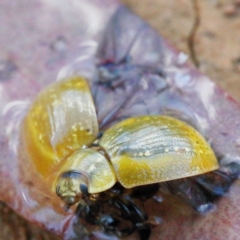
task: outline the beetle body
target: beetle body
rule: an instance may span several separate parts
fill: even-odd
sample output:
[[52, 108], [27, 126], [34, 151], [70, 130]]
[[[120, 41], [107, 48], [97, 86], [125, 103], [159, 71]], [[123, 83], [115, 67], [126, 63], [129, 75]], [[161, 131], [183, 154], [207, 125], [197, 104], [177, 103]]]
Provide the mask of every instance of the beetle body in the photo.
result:
[[73, 77], [51, 85], [38, 96], [27, 114], [23, 125], [24, 133], [23, 138], [32, 162], [40, 176], [45, 180], [51, 176], [52, 182], [51, 189], [57, 193], [67, 205], [71, 205], [79, 201], [83, 195], [81, 186], [85, 185], [89, 194], [102, 192], [110, 188], [118, 181], [127, 188], [192, 176], [214, 170], [218, 168], [218, 162], [211, 148], [202, 136], [188, 124], [168, 116], [140, 116], [127, 119], [107, 129], [99, 141], [99, 149], [91, 149], [91, 144], [96, 140], [98, 133], [98, 124], [94, 104], [86, 80], [80, 77]]

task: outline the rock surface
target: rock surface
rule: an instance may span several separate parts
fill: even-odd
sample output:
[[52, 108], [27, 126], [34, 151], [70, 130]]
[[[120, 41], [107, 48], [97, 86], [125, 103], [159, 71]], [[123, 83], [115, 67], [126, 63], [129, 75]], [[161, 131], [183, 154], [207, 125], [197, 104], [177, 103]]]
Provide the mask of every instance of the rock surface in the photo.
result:
[[[235, 99], [240, 100], [240, 83], [238, 85], [240, 68], [240, 49], [239, 45], [240, 35], [239, 29], [240, 25], [240, 10], [239, 1], [217, 0], [206, 1], [186, 0], [175, 1], [153, 0], [140, 1], [134, 0], [124, 0], [124, 3], [149, 23], [154, 28], [180, 50], [188, 54], [193, 65], [198, 65], [200, 71], [212, 78], [216, 82], [224, 89], [228, 91]], [[29, 223], [10, 210], [5, 204], [0, 203], [0, 224], [1, 228], [0, 235], [0, 240], [9, 240], [13, 239], [24, 240], [54, 240], [59, 238]]]

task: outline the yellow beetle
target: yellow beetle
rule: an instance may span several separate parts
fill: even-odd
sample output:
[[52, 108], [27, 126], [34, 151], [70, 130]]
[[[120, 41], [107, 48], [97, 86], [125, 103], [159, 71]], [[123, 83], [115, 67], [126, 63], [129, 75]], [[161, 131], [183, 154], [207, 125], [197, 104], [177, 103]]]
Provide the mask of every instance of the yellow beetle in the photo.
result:
[[23, 140], [34, 166], [43, 179], [51, 179], [51, 190], [56, 192], [59, 197], [69, 206], [81, 200], [85, 188], [89, 194], [96, 194], [111, 188], [118, 181], [123, 187], [128, 188], [193, 176], [217, 169], [219, 165], [213, 151], [206, 141], [194, 128], [183, 122], [168, 116], [137, 116], [122, 121], [106, 130], [98, 142], [97, 148], [93, 143], [97, 138], [99, 130], [95, 108], [89, 87], [86, 80], [78, 76], [67, 79], [54, 83], [38, 95], [31, 107], [24, 121], [23, 128]]

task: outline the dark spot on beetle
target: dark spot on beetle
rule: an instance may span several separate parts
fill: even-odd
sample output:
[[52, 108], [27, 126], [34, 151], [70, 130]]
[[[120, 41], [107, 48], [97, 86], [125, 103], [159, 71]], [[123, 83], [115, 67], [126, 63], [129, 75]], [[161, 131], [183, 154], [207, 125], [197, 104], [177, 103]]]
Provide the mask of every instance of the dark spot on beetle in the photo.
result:
[[97, 136], [97, 139], [100, 139], [103, 135], [104, 132], [99, 132]]
[[82, 193], [86, 196], [89, 196], [88, 187], [86, 184], [81, 183], [80, 185], [80, 189]]
[[90, 129], [88, 128], [84, 130], [86, 130], [86, 132], [90, 132]]
[[18, 68], [16, 64], [10, 60], [3, 60], [1, 61], [0, 62], [0, 81], [3, 81], [10, 80], [11, 77], [13, 73], [17, 71]]

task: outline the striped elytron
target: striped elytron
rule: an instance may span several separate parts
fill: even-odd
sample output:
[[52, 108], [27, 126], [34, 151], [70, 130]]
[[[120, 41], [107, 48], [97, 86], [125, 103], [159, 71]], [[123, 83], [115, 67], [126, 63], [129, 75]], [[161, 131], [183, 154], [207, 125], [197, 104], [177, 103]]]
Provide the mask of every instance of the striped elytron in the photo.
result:
[[211, 148], [202, 136], [194, 129], [186, 123], [168, 116], [138, 116], [127, 119], [109, 128], [98, 141], [98, 147], [92, 145], [98, 134], [98, 122], [92, 97], [86, 79], [76, 76], [59, 82], [55, 82], [37, 96], [24, 121], [24, 142], [33, 164], [42, 178], [46, 179], [51, 176], [52, 182], [52, 191], [56, 191], [66, 205], [71, 205], [81, 200], [83, 185], [87, 188], [88, 193], [92, 194], [102, 192], [112, 187], [117, 181], [127, 188], [192, 176], [214, 170], [218, 168], [218, 162]]

